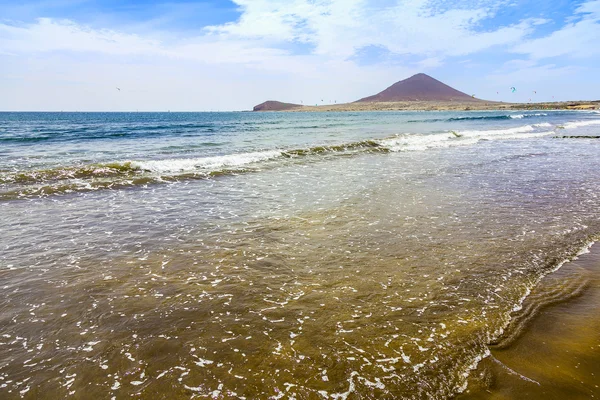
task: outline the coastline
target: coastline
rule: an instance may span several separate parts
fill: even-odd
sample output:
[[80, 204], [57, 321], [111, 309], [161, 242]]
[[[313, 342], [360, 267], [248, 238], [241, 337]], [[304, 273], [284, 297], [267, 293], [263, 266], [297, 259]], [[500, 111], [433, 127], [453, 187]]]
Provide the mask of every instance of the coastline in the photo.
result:
[[544, 277], [524, 302], [522, 310], [515, 313], [504, 337], [489, 347], [490, 355], [482, 360], [468, 378], [468, 385], [465, 392], [456, 396], [456, 400], [507, 399], [527, 398], [532, 399], [594, 398], [600, 396], [600, 385], [597, 380], [600, 375], [600, 322], [597, 317], [600, 313], [600, 245], [596, 242], [584, 253], [554, 272]]
[[529, 110], [600, 110], [600, 101], [576, 101], [554, 102], [528, 103], [508, 103], [478, 100], [471, 101], [473, 102], [431, 101], [378, 102], [367, 103], [361, 102], [314, 106], [304, 106], [279, 110], [275, 109], [265, 110], [258, 110], [254, 112], [348, 112], [371, 111], [473, 111], [506, 110], [510, 111]]
[[[0, 335], [2, 398], [36, 397], [52, 399], [90, 393], [96, 397], [215, 397], [267, 398], [280, 396], [344, 398], [451, 398], [465, 388], [478, 363], [488, 363], [489, 342], [507, 327], [514, 309], [527, 309], [529, 289], [534, 288], [599, 233], [600, 149], [587, 140], [555, 140], [553, 127], [574, 138], [597, 132], [600, 116], [597, 112], [381, 112], [368, 113], [258, 114], [247, 113], [143, 114], [1, 114], [13, 135], [6, 142], [3, 211], [3, 276], [6, 288], [2, 296], [4, 328]], [[540, 379], [511, 364], [511, 369], [536, 382]], [[97, 151], [81, 159], [81, 146]], [[33, 154], [31, 165], [22, 161]]]

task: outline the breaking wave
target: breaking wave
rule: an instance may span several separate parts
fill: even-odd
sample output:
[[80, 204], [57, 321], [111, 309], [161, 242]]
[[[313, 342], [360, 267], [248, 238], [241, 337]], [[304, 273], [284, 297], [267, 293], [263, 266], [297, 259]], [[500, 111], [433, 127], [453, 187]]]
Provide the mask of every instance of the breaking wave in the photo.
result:
[[131, 160], [85, 165], [21, 171], [0, 171], [0, 200], [35, 197], [79, 191], [86, 191], [110, 188], [120, 188], [143, 184], [176, 181], [187, 179], [205, 179], [217, 176], [257, 171], [292, 162], [323, 157], [342, 155], [346, 156], [364, 153], [380, 153], [410, 151], [420, 151], [431, 149], [473, 145], [482, 140], [500, 140], [533, 138], [552, 134], [550, 123], [542, 123], [505, 129], [451, 131], [428, 134], [399, 134], [381, 139], [375, 139], [332, 145], [326, 145], [292, 149], [275, 149], [207, 157], [148, 160]]
[[565, 129], [572, 129], [586, 126], [599, 125], [600, 125], [600, 120], [589, 120], [585, 121], [579, 121], [569, 122], [561, 126]]

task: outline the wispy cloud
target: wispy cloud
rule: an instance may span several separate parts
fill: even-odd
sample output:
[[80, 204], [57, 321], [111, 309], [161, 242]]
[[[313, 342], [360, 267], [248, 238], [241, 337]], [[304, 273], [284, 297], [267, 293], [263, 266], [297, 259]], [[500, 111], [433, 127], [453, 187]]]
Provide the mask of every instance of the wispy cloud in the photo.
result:
[[94, 52], [118, 55], [155, 53], [160, 50], [160, 42], [152, 39], [107, 29], [92, 29], [68, 20], [54, 20], [47, 18], [39, 18], [35, 23], [27, 24], [0, 24], [0, 49], [8, 53], [19, 54], [46, 53], [60, 51], [83, 52]]
[[[250, 92], [232, 95], [222, 91], [204, 100], [195, 96], [193, 107], [198, 108], [216, 102], [214, 96], [221, 96], [223, 105], [229, 100], [230, 108], [248, 108], [255, 102], [269, 98], [293, 101], [304, 99], [309, 103], [324, 95], [342, 101], [366, 96], [416, 72], [439, 72], [442, 78], [450, 76], [460, 63], [469, 60], [469, 73], [494, 80], [527, 76], [526, 71], [551, 79], [559, 75], [564, 77], [578, 65], [568, 65], [556, 58], [595, 60], [600, 53], [600, 0], [587, 1], [571, 10], [562, 23], [549, 24], [548, 16], [529, 11], [526, 17], [519, 17], [520, 13], [505, 13], [508, 8], [517, 11], [518, 4], [505, 1], [481, 0], [459, 1], [424, 0], [233, 0], [235, 4], [227, 9], [229, 21], [218, 19], [183, 31], [172, 27], [181, 11], [196, 7], [184, 4], [166, 18], [154, 15], [124, 25], [105, 18], [89, 18], [84, 21], [70, 14], [60, 18], [41, 15], [32, 20], [0, 22], [0, 79], [5, 87], [37, 92], [29, 83], [46, 79], [60, 81], [51, 71], [72, 71], [78, 82], [96, 82], [99, 71], [106, 82], [132, 76], [140, 87], [160, 86], [169, 87], [168, 80], [177, 75], [181, 91], [187, 86], [210, 87], [232, 87], [232, 81]], [[465, 87], [459, 88], [470, 92], [473, 79], [462, 79]], [[485, 95], [484, 82], [479, 80], [477, 87], [480, 98]], [[0, 108], [6, 108], [9, 102], [0, 100]], [[551, 62], [544, 66], [540, 61], [552, 58]], [[540, 29], [548, 33], [540, 36]]]
[[369, 46], [383, 47], [393, 53], [443, 57], [470, 54], [493, 46], [514, 44], [532, 32], [533, 26], [540, 23], [542, 19], [528, 19], [487, 31], [481, 31], [481, 22], [494, 16], [496, 10], [501, 3], [495, 2], [477, 2], [471, 7], [440, 9], [440, 5], [430, 1], [401, 1], [397, 3], [377, 6], [382, 2], [355, 0], [312, 1], [304, 0], [234, 0], [241, 7], [242, 15], [238, 21], [207, 28], [211, 33], [230, 38], [255, 38], [270, 41], [299, 41], [313, 44], [315, 53], [335, 57], [350, 57], [359, 49]]
[[309, 1], [305, 0], [236, 0], [242, 13], [237, 21], [205, 28], [202, 34], [168, 41], [160, 32], [144, 36], [111, 29], [94, 29], [69, 20], [40, 18], [34, 23], [18, 25], [0, 24], [0, 51], [17, 53], [61, 51], [96, 52], [111, 54], [140, 54], [191, 59], [207, 62], [247, 63], [262, 58], [293, 54], [286, 50], [285, 44], [300, 42], [312, 45], [312, 54], [333, 59], [347, 59], [366, 46], [378, 46], [394, 54], [422, 55], [423, 61], [435, 58], [439, 62], [445, 57], [471, 54], [494, 46], [515, 44], [531, 32], [538, 20], [529, 19], [488, 31], [477, 30], [481, 21], [493, 16], [493, 10], [484, 8], [437, 10], [427, 1], [418, 1], [378, 7], [362, 0]]
[[586, 2], [577, 8], [574, 15], [565, 26], [544, 37], [528, 40], [516, 46], [513, 50], [516, 53], [526, 54], [533, 59], [540, 59], [565, 56], [569, 57], [588, 58], [600, 55], [600, 0]]

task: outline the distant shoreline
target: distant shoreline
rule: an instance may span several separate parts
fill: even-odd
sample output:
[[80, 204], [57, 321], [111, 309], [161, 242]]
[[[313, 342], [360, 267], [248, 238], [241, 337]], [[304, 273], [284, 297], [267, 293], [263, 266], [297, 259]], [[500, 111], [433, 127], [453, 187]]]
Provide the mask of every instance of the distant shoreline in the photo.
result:
[[421, 102], [417, 101], [395, 102], [350, 103], [315, 106], [302, 106], [290, 108], [283, 110], [257, 110], [253, 112], [333, 112], [337, 111], [344, 112], [373, 111], [470, 111], [503, 110], [522, 111], [531, 110], [600, 110], [600, 100], [596, 101], [566, 101], [562, 102], [522, 103], [510, 103], [477, 101], [471, 102], [425, 101]]

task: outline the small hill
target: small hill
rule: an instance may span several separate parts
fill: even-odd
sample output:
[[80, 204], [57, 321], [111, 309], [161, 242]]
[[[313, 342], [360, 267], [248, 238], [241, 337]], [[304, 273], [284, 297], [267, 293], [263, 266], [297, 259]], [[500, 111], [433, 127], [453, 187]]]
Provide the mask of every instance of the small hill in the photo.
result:
[[368, 102], [393, 102], [416, 101], [448, 101], [475, 102], [482, 101], [455, 89], [423, 73], [419, 73], [411, 77], [396, 83], [379, 93], [356, 101], [355, 103]]
[[254, 107], [252, 111], [281, 111], [290, 110], [296, 108], [302, 107], [302, 105], [295, 104], [289, 103], [285, 103], [277, 101], [266, 101]]

